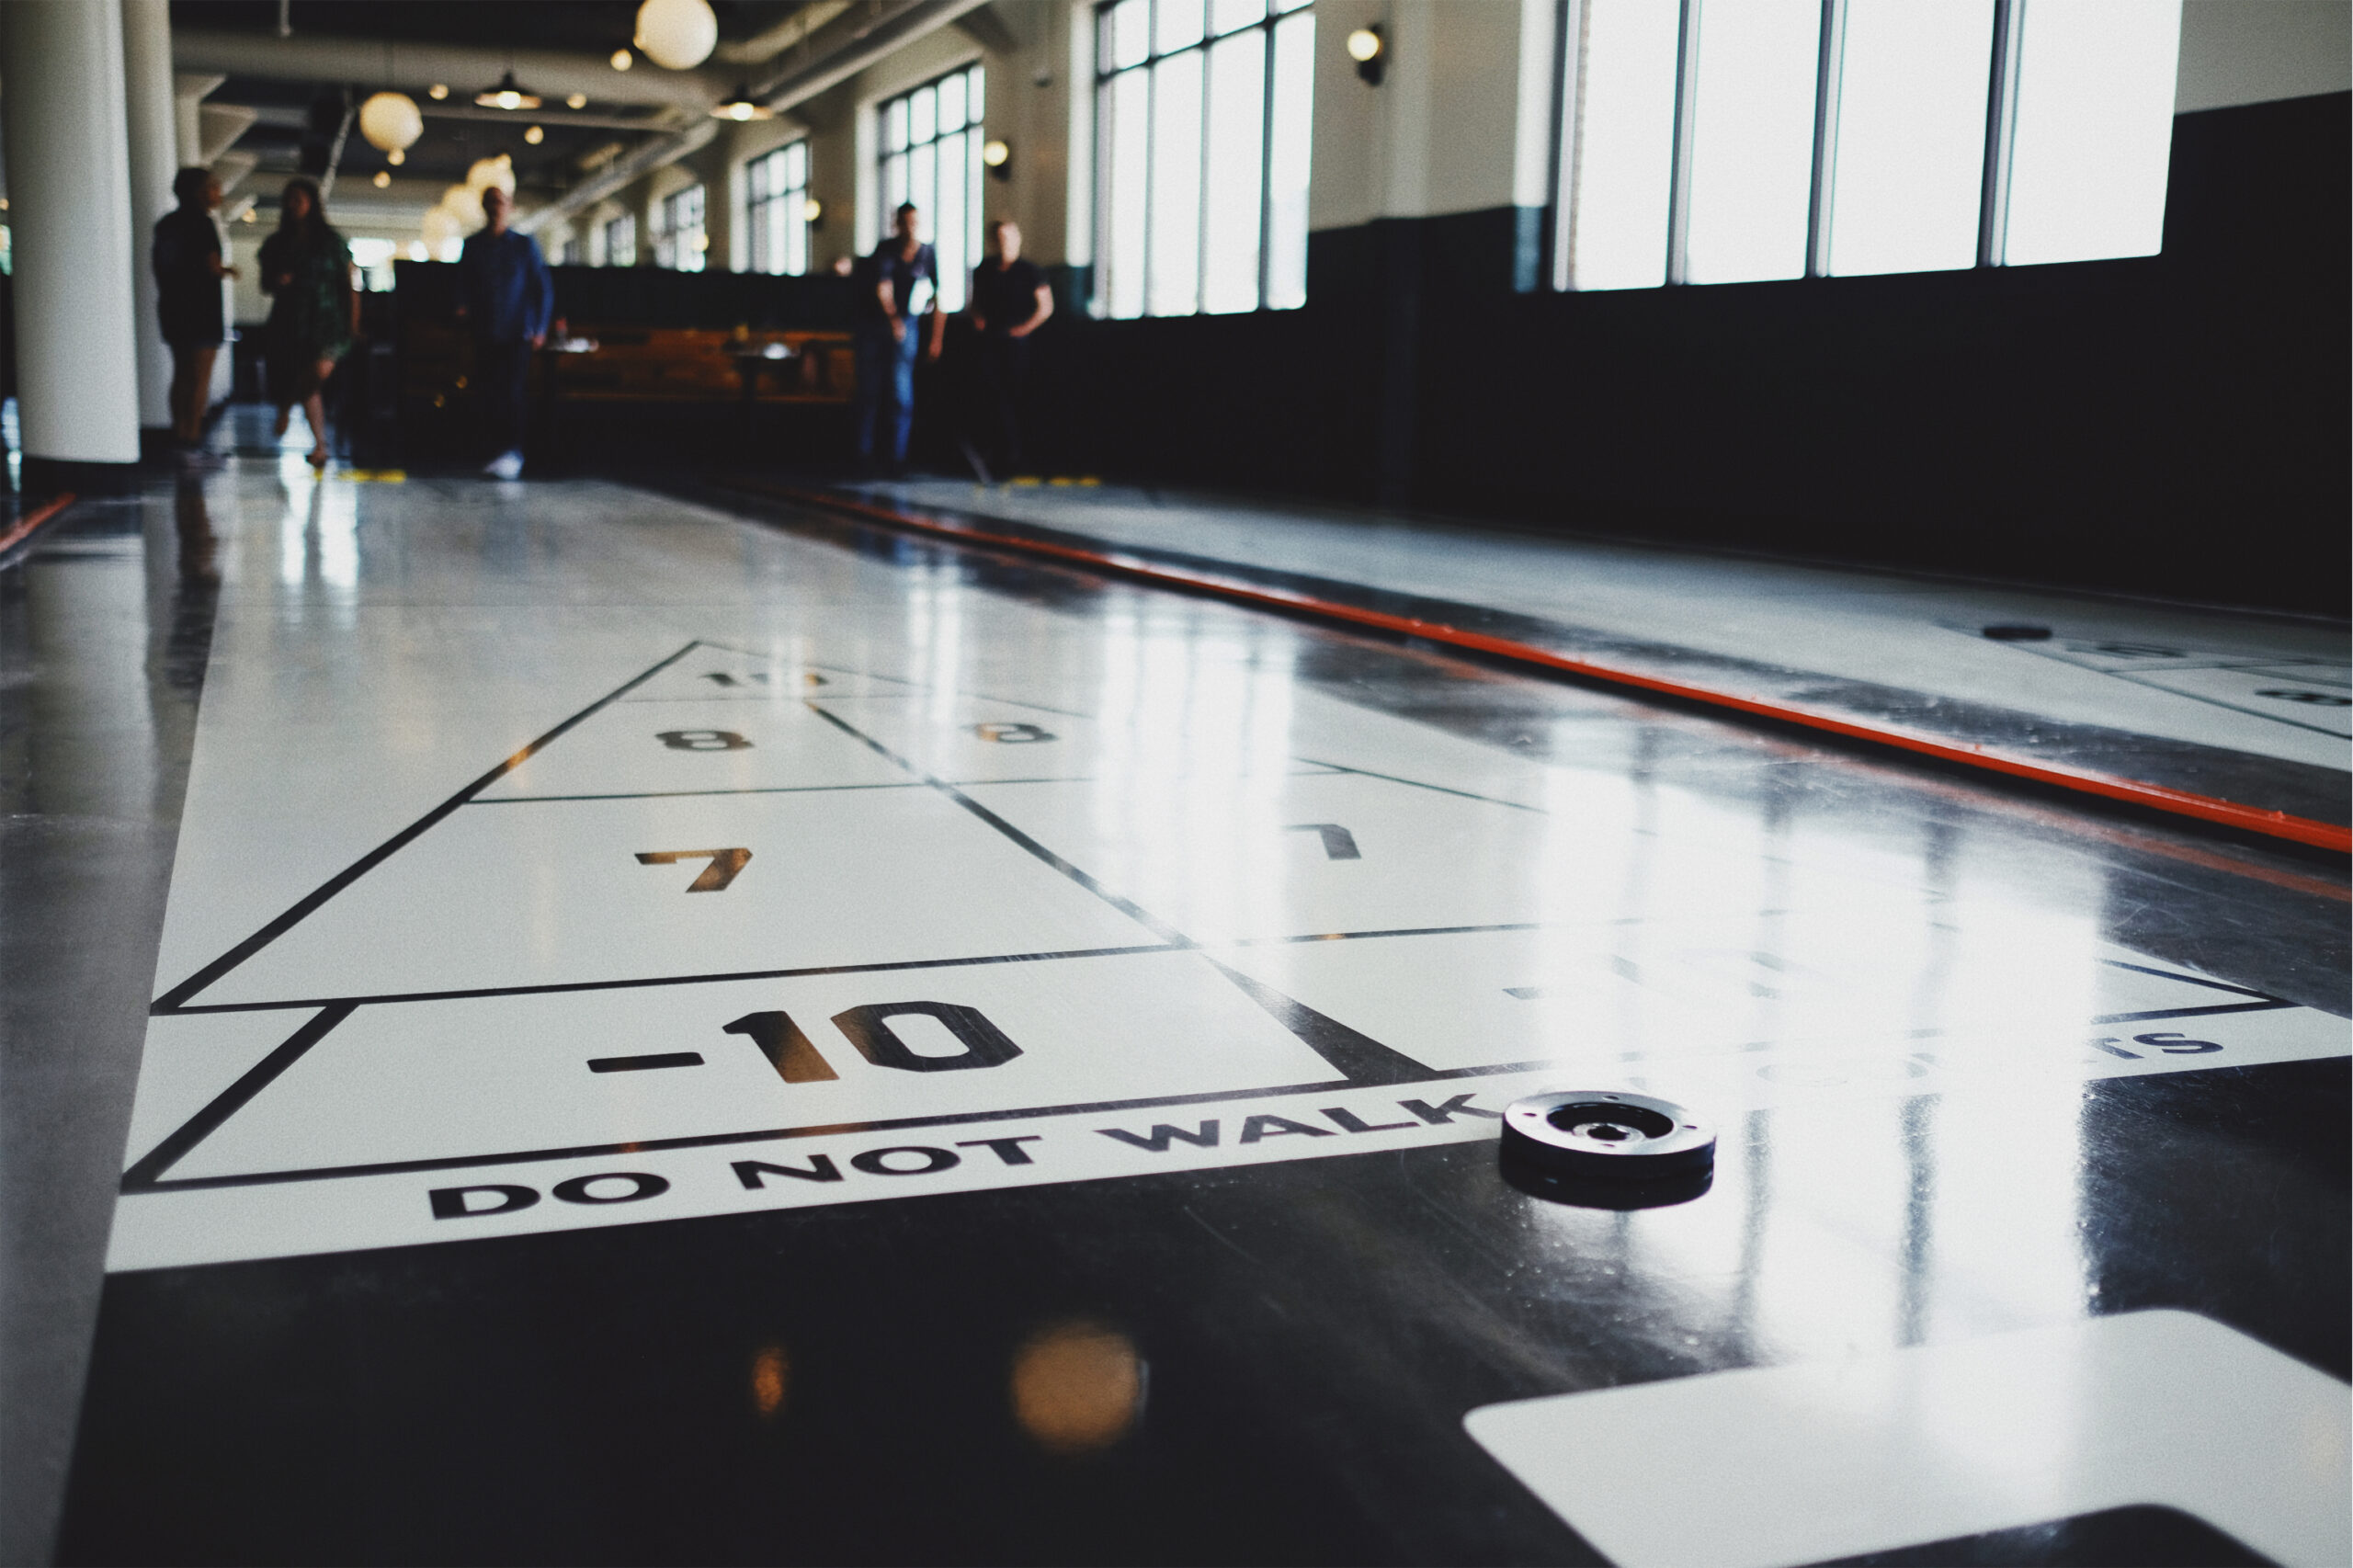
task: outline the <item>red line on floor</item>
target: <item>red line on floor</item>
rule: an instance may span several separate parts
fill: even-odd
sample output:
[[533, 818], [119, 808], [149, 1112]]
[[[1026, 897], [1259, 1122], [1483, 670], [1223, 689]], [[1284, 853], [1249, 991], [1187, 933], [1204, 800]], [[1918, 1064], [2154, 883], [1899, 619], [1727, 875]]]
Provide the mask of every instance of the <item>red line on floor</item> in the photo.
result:
[[0, 552], [4, 552], [29, 536], [42, 525], [74, 503], [76, 497], [73, 493], [64, 493], [27, 514], [13, 527], [0, 536]]
[[1401, 633], [1582, 676], [1762, 717], [1987, 770], [2344, 853], [2353, 853], [2353, 829], [2184, 790], [2046, 761], [2031, 761], [1966, 744], [1669, 680], [1435, 621], [1402, 616], [1156, 562], [953, 524], [841, 496], [778, 486], [775, 493], [802, 503], [858, 515], [896, 527], [971, 543], [1074, 562], [1097, 569], [1204, 592], [1246, 603]]

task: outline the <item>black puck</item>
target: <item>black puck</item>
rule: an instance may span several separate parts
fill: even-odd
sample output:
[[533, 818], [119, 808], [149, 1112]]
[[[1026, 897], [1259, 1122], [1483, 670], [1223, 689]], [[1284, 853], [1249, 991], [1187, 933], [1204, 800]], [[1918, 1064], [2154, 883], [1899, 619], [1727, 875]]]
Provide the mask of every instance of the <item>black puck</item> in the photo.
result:
[[1711, 1169], [1716, 1143], [1715, 1132], [1685, 1108], [1666, 1101], [1625, 1092], [1574, 1091], [1535, 1096], [1514, 1101], [1503, 1114], [1503, 1157], [1521, 1166], [1566, 1177], [1647, 1183], [1688, 1176]]
[[2053, 633], [2051, 628], [2040, 625], [2018, 623], [2001, 623], [1984, 626], [1981, 634], [1986, 639], [2009, 642], [2042, 641], [2051, 639]]

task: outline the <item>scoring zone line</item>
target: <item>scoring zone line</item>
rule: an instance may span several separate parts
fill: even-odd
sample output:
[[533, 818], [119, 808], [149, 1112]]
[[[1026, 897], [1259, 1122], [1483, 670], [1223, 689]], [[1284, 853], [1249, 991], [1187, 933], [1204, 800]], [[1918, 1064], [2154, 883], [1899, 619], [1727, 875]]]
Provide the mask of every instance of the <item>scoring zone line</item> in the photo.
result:
[[[482, 989], [245, 1004], [199, 1004], [191, 999], [374, 867], [576, 725], [702, 646], [749, 657], [739, 651], [697, 640], [518, 751], [161, 997], [151, 1009], [157, 1015], [317, 1009], [290, 1038], [133, 1164], [121, 1179], [124, 1193], [230, 1187], [781, 1140], [829, 1134], [1063, 1116], [1325, 1092], [1354, 1087], [1430, 1084], [1533, 1070], [1543, 1061], [1442, 1070], [1431, 1068], [1216, 960], [1211, 949], [1108, 887], [950, 783], [929, 774], [836, 714], [803, 699], [806, 710], [910, 776], [906, 785], [933, 789], [1029, 855], [1108, 903], [1162, 939], [1157, 943], [1111, 949]], [[363, 1005], [1072, 960], [1154, 952], [1198, 952], [1339, 1074], [1310, 1084], [795, 1128], [779, 1128], [510, 1153], [167, 1180], [165, 1174]], [[2096, 1024], [2276, 1009], [2295, 1004], [2243, 987], [2118, 962], [2119, 966], [2230, 993], [2249, 1001], [2104, 1016]], [[1540, 923], [1412, 928], [1256, 939], [1215, 944], [1218, 949], [1324, 940], [1542, 929]], [[1369, 771], [1295, 758], [1346, 773]], [[1369, 773], [1404, 785], [1419, 782]], [[1418, 785], [1451, 795], [1469, 792]]]

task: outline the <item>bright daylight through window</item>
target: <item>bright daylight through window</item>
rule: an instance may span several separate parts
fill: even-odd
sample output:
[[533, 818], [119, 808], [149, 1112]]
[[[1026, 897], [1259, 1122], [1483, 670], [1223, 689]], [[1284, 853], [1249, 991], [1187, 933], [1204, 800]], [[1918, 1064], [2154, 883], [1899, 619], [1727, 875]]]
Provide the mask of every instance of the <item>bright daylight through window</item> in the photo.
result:
[[881, 200], [877, 210], [876, 243], [889, 235], [896, 209], [910, 200], [919, 209], [920, 236], [937, 248], [939, 307], [950, 312], [963, 308], [971, 269], [979, 262], [982, 214], [981, 193], [984, 73], [974, 64], [880, 105]]
[[2181, 11], [2179, 0], [1570, 0], [1554, 285], [1587, 290], [1930, 270], [2155, 255], [2161, 244]]
[[705, 187], [697, 184], [661, 199], [654, 209], [656, 266], [685, 272], [699, 272], [705, 269], [708, 240], [705, 226]]
[[1313, 84], [1314, 17], [1300, 0], [1118, 0], [1097, 12], [1097, 310], [1114, 318], [1295, 308], [1305, 301], [1307, 203]]
[[809, 263], [809, 229], [804, 212], [808, 195], [808, 143], [798, 141], [754, 161], [748, 170], [747, 220], [750, 232], [751, 267], [754, 272], [798, 276], [807, 273]]

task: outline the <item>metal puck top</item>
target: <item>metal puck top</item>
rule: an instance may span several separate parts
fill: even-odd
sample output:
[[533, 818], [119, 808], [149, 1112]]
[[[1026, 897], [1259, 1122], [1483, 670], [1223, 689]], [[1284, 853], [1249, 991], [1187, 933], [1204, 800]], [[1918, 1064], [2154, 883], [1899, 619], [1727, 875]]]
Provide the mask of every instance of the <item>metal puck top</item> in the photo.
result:
[[1626, 1092], [1572, 1091], [1540, 1095], [1516, 1100], [1504, 1112], [1502, 1137], [1505, 1155], [1552, 1174], [1573, 1177], [1645, 1181], [1688, 1176], [1711, 1168], [1716, 1146], [1715, 1131], [1685, 1108], [1667, 1101]]

